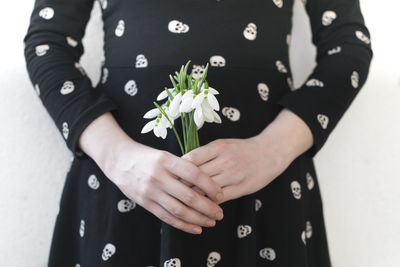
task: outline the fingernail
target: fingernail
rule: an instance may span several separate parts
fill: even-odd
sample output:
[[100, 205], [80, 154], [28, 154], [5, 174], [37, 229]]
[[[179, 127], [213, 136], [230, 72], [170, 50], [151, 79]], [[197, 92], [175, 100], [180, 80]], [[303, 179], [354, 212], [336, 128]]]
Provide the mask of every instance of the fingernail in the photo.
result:
[[213, 220], [209, 220], [208, 219], [207, 224], [209, 227], [215, 226], [216, 222]]
[[193, 229], [195, 233], [201, 234], [200, 233], [202, 232], [202, 228], [200, 227], [194, 227]]
[[221, 220], [223, 217], [223, 213], [219, 211], [215, 214], [215, 218], [219, 220]]

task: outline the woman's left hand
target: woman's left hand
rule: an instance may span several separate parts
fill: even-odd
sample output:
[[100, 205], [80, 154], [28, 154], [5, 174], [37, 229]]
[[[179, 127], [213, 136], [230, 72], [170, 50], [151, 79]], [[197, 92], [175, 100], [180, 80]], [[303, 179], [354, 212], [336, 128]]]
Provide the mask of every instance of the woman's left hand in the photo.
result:
[[[249, 138], [241, 139], [235, 138], [217, 139], [205, 145], [198, 147], [180, 157], [191, 161], [218, 183], [222, 189], [225, 197], [218, 204], [253, 193], [265, 187], [284, 171], [291, 164], [294, 159], [307, 150], [313, 145], [313, 138], [311, 130], [303, 120], [291, 111], [285, 108], [278, 115], [275, 120], [271, 123], [259, 134]], [[206, 194], [201, 189], [179, 178], [183, 182], [202, 195]]]
[[[212, 177], [221, 187], [224, 194], [224, 199], [217, 204], [233, 199], [253, 193], [265, 187], [285, 170], [291, 161], [288, 156], [286, 159], [276, 148], [276, 145], [271, 146], [267, 145], [256, 136], [251, 138], [243, 139], [232, 138], [215, 140], [207, 144], [197, 148], [182, 156], [182, 158], [189, 160], [199, 167], [203, 171]], [[196, 185], [193, 189], [202, 194], [204, 194]]]

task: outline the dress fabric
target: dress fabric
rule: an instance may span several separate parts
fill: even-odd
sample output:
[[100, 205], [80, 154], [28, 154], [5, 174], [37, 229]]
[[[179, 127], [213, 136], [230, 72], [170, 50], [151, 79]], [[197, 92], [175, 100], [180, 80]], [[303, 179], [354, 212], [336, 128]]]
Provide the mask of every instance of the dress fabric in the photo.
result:
[[[117, 266], [146, 267], [152, 266], [169, 267], [248, 267], [269, 266], [326, 267], [331, 266], [323, 215], [323, 207], [313, 158], [321, 148], [366, 81], [372, 56], [370, 34], [365, 25], [358, 0], [303, 0], [312, 28], [312, 40], [317, 49], [316, 66], [306, 81], [298, 89], [293, 86], [288, 54], [291, 33], [293, 0], [166, 0], [99, 1], [104, 23], [105, 58], [99, 83], [94, 88], [79, 63], [83, 51], [82, 40], [94, 0], [36, 0], [24, 42], [24, 50], [28, 72], [34, 89], [73, 154], [73, 162], [67, 174], [56, 221], [49, 256], [48, 266], [55, 267], [69, 266], [82, 267]], [[133, 140], [181, 156], [176, 138], [170, 128], [166, 139], [157, 138], [153, 133], [141, 134], [141, 130], [147, 120], [143, 118], [144, 113], [153, 108], [156, 97], [166, 87], [171, 87], [169, 77], [190, 59], [194, 76], [202, 74], [206, 63], [210, 64], [207, 77], [210, 86], [219, 90], [221, 124], [207, 123], [198, 131], [201, 145], [219, 138], [246, 138], [259, 134], [283, 108], [288, 108], [300, 117], [311, 129], [314, 140], [313, 146], [293, 161], [287, 169], [267, 186], [252, 194], [222, 203], [224, 219], [211, 228], [204, 227], [201, 235], [189, 234], [160, 221], [157, 217], [128, 198], [104, 174], [94, 161], [77, 146], [78, 138], [88, 124], [105, 112], [110, 111], [122, 128]], [[176, 120], [177, 129], [181, 129], [180, 120]]]

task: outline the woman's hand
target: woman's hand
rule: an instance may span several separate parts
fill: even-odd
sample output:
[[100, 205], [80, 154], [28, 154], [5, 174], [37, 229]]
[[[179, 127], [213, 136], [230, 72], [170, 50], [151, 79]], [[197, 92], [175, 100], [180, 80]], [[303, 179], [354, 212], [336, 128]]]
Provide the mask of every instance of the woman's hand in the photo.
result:
[[[229, 139], [217, 139], [203, 146], [197, 148], [182, 156], [182, 158], [187, 159], [192, 162], [208, 175], [221, 186], [224, 193], [224, 199], [217, 204], [256, 192], [266, 186], [284, 171], [296, 157], [305, 151], [312, 145], [312, 135], [310, 130], [306, 124], [296, 115], [285, 108], [270, 125], [266, 127], [263, 132], [256, 136], [245, 139], [227, 138]], [[200, 188], [192, 185], [186, 181], [182, 181], [186, 184], [201, 194], [205, 194]]]
[[[93, 158], [105, 175], [128, 197], [163, 221], [183, 231], [190, 233], [201, 233], [201, 226], [215, 226], [215, 219], [221, 220], [224, 212], [215, 202], [219, 200], [215, 197], [221, 190], [220, 186], [194, 164], [167, 151], [156, 149], [132, 140], [118, 125], [110, 113], [106, 113], [95, 120], [87, 127], [81, 136], [79, 144], [83, 151]], [[179, 177], [205, 191], [210, 198], [201, 195], [177, 179]], [[193, 229], [199, 228], [200, 232]]]

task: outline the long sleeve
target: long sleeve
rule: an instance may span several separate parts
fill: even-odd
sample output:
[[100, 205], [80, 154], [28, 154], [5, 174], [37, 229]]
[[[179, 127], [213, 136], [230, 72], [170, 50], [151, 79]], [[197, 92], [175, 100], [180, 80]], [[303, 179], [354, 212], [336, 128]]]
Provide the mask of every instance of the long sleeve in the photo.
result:
[[360, 8], [359, 0], [307, 0], [306, 9], [310, 20], [312, 31], [312, 41], [317, 49], [316, 66], [306, 82], [299, 88], [284, 95], [277, 103], [287, 108], [300, 117], [309, 127], [313, 135], [314, 145], [304, 153], [313, 158], [325, 143], [328, 137], [365, 83], [369, 72], [369, 68], [373, 55], [371, 47], [370, 34], [365, 24]]
[[36, 0], [30, 19], [30, 24], [24, 39], [24, 52], [28, 73], [34, 89], [65, 140], [67, 146], [74, 155], [80, 158], [85, 158], [89, 156], [78, 148], [79, 137], [83, 131], [91, 122], [104, 113], [119, 108], [107, 95], [93, 87], [83, 68], [79, 64], [79, 60], [84, 50], [81, 42], [93, 5], [93, 0]]

